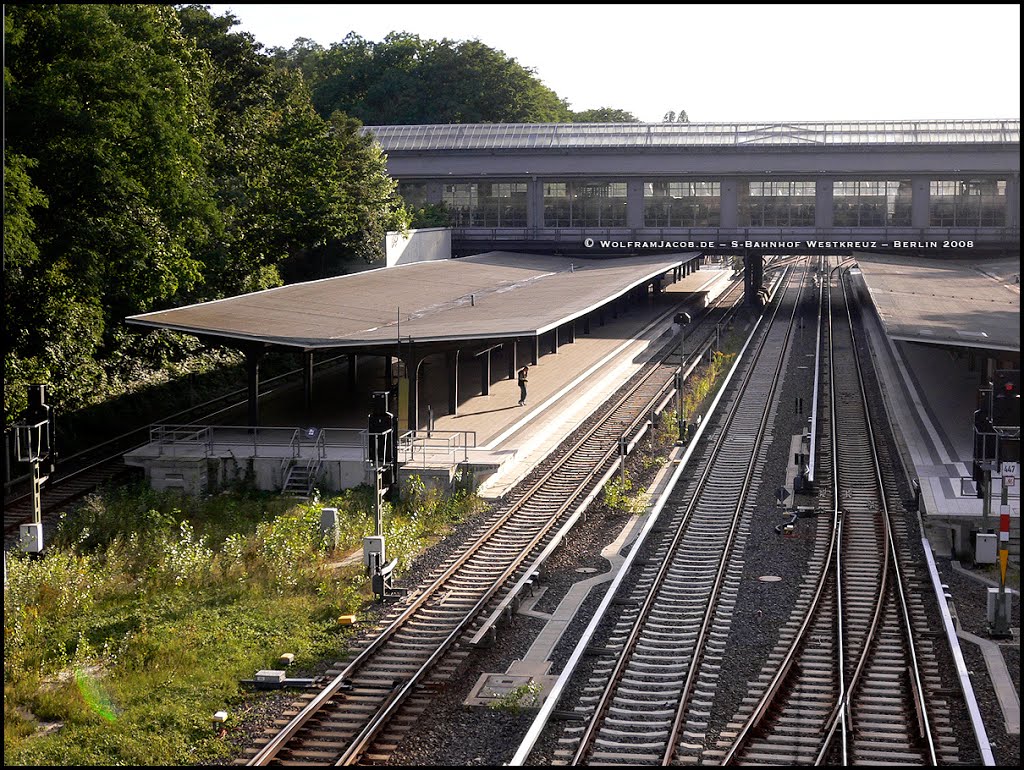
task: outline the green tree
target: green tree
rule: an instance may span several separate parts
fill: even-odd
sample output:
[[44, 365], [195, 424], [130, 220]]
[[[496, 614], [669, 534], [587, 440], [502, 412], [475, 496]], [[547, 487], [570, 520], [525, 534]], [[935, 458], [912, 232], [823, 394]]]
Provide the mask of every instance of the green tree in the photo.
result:
[[422, 206], [411, 211], [411, 220], [410, 227], [417, 228], [446, 227], [452, 226], [452, 216], [446, 205], [443, 203], [426, 203]]
[[[19, 264], [16, 275], [5, 269], [24, 289], [8, 299], [4, 333], [9, 343], [4, 370], [20, 374], [26, 361], [48, 374], [58, 401], [75, 405], [103, 383], [102, 371], [94, 362], [95, 352], [112, 341], [114, 330], [126, 314], [150, 308], [201, 282], [201, 265], [191, 254], [208, 237], [217, 217], [203, 171], [201, 136], [204, 130], [206, 61], [182, 38], [172, 6], [62, 5], [5, 5], [5, 113], [6, 153], [30, 159], [32, 184], [49, 203], [32, 209], [38, 258]], [[23, 197], [20, 205], [32, 207], [31, 200]], [[13, 195], [24, 195], [29, 188], [21, 187]]]
[[641, 121], [628, 111], [609, 107], [601, 107], [573, 113], [572, 122], [583, 123], [599, 123], [603, 122], [614, 123], [628, 122], [629, 123], [639, 123]]
[[278, 52], [265, 54], [249, 34], [230, 31], [237, 21], [231, 14], [215, 18], [203, 7], [193, 5], [180, 11], [183, 27], [200, 48], [208, 52], [214, 64], [212, 107], [217, 131], [207, 154], [224, 224], [223, 236], [203, 261], [220, 278], [217, 289], [224, 294], [265, 288], [282, 282], [336, 275], [346, 261], [373, 261], [381, 256], [385, 230], [404, 227], [407, 221], [379, 148], [361, 137], [358, 124], [340, 118], [326, 121], [318, 116], [302, 73], [304, 60], [314, 63], [320, 47], [297, 41], [295, 61]]
[[428, 40], [409, 33], [392, 32], [377, 44], [352, 33], [325, 51], [300, 39], [290, 50], [274, 49], [275, 60], [300, 67], [310, 86], [318, 112], [325, 117], [340, 111], [368, 125], [488, 122], [566, 122], [573, 116], [566, 102], [540, 81], [534, 72], [500, 51], [478, 41]]
[[[339, 116], [326, 121], [315, 111], [300, 62], [269, 56], [250, 35], [231, 31], [238, 21], [229, 14], [218, 18], [199, 5], [37, 5], [5, 6], [5, 404], [8, 421], [17, 415], [28, 381], [49, 381], [57, 408], [66, 412], [101, 399], [114, 389], [194, 352], [198, 345], [191, 337], [135, 333], [124, 326], [125, 315], [281, 284], [282, 277], [295, 280], [335, 273], [344, 262], [382, 257], [385, 230], [405, 228], [409, 220], [378, 146], [361, 134], [358, 122]], [[309, 65], [318, 63], [316, 47], [309, 47]]]

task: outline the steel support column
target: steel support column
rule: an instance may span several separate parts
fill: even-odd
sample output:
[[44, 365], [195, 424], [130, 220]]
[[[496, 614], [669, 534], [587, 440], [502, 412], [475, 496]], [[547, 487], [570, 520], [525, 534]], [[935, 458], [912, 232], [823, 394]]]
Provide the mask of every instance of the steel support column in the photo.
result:
[[446, 363], [448, 383], [448, 400], [449, 414], [456, 415], [458, 406], [458, 371], [460, 355], [461, 350], [457, 349], [446, 353]]
[[485, 351], [479, 356], [480, 360], [481, 395], [489, 395], [491, 371], [491, 349]]
[[517, 345], [518, 341], [516, 338], [512, 338], [506, 343], [507, 351], [507, 378], [511, 380], [516, 378], [517, 366]]
[[265, 352], [261, 350], [251, 350], [245, 350], [245, 359], [247, 379], [248, 422], [251, 429], [259, 426], [259, 406], [258, 402], [259, 382], [259, 367]]
[[313, 395], [313, 351], [303, 351], [303, 404], [307, 420], [311, 415]]
[[354, 353], [348, 353], [348, 388], [350, 394], [354, 394], [357, 386], [358, 372], [358, 355]]

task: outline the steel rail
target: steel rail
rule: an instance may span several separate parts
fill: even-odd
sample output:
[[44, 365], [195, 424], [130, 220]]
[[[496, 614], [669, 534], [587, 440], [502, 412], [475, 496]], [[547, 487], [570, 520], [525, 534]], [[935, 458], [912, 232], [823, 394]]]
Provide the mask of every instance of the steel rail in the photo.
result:
[[[627, 639], [618, 655], [614, 670], [608, 677], [608, 683], [578, 745], [572, 764], [581, 764], [588, 754], [598, 729], [616, 691], [617, 684], [622, 678], [628, 664], [630, 652], [642, 636], [644, 619], [648, 617], [657, 599], [658, 586], [663, 583], [672, 561], [672, 554], [677, 552], [691, 514], [699, 503], [701, 490], [705, 489], [713, 470], [714, 463], [708, 463], [698, 481], [697, 490], [668, 549], [668, 554], [662, 562], [651, 588], [647, 593], [643, 604], [632, 626]], [[740, 386], [741, 390], [754, 374], [755, 365], [767, 339], [767, 333], [760, 340]], [[757, 449], [756, 445], [750, 449], [751, 459], [743, 486], [749, 487], [750, 469], [756, 461]], [[737, 412], [740, 399], [736, 400], [725, 421], [726, 425], [731, 424]], [[724, 445], [727, 438], [727, 429], [721, 432], [715, 446], [716, 450]], [[720, 566], [716, 576], [716, 585], [720, 585], [724, 567]], [[745, 494], [741, 491], [736, 510], [742, 510]], [[730, 529], [729, 541], [734, 537], [736, 516], [734, 511], [733, 523]], [[768, 408], [767, 404], [761, 418], [762, 431]], [[776, 380], [782, 363], [776, 365], [775, 378]], [[772, 315], [777, 314], [779, 306], [777, 304]], [[728, 560], [723, 557], [722, 565]]]
[[[269, 764], [321, 708], [344, 688], [360, 666], [371, 660], [404, 625], [465, 565], [523, 508], [565, 467], [593, 436], [614, 419], [615, 412], [648, 382], [675, 350], [671, 350], [639, 376], [633, 388], [621, 394], [610, 406], [602, 407], [606, 416], [576, 440], [562, 456], [498, 517], [478, 539], [456, 559], [406, 608], [384, 629], [276, 735], [249, 761], [248, 765], [259, 766]], [[592, 469], [571, 493], [562, 495], [563, 503], [549, 519], [547, 525], [535, 535], [477, 601], [428, 659], [401, 687], [399, 692], [370, 718], [338, 760], [338, 764], [353, 763], [432, 668], [475, 620], [480, 613], [554, 526], [563, 513], [594, 479], [598, 470], [612, 458], [618, 450], [617, 443], [608, 446], [596, 462], [591, 461]], [[646, 419], [647, 408], [639, 410], [624, 430], [627, 434]]]

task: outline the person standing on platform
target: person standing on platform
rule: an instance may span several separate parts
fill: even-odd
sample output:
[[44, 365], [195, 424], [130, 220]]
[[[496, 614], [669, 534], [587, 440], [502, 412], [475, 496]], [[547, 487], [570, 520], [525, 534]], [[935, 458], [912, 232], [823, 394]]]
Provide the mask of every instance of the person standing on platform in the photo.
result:
[[520, 390], [520, 398], [518, 405], [523, 406], [526, 404], [527, 394], [528, 370], [528, 366], [523, 366], [518, 373], [518, 383]]

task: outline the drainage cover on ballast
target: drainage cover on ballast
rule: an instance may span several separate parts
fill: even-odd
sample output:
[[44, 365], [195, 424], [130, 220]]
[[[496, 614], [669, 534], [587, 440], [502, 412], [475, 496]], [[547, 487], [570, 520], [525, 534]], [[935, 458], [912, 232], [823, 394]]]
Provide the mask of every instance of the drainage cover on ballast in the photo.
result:
[[762, 582], [777, 582], [782, 580], [781, 576], [771, 575], [764, 575], [757, 578]]
[[581, 567], [577, 567], [574, 571], [578, 573], [586, 574], [590, 574], [598, 572], [597, 568], [583, 566]]

